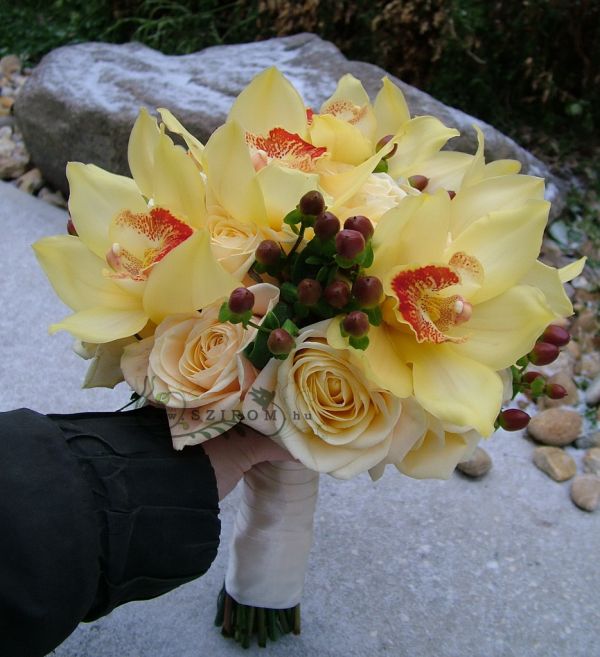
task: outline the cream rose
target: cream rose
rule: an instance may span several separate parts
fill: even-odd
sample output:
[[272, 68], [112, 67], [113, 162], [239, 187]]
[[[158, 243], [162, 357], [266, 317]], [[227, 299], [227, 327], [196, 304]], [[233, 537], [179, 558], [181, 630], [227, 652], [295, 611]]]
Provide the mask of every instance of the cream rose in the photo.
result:
[[[327, 344], [325, 337], [329, 322], [325, 321], [305, 328], [296, 339], [296, 347], [285, 360], [271, 360], [256, 379], [243, 405], [244, 423], [274, 438], [289, 450], [292, 456], [311, 469], [345, 479], [367, 470], [384, 459], [390, 448], [401, 413], [401, 401], [393, 395], [370, 384], [358, 368], [351, 362], [349, 350], [338, 350]], [[264, 399], [271, 401], [268, 407]]]
[[[168, 317], [157, 326], [154, 336], [126, 346], [120, 363], [125, 379], [137, 393], [149, 400], [180, 411], [170, 413], [172, 435], [175, 447], [180, 449], [187, 445], [197, 444], [224, 431], [239, 420], [242, 399], [258, 373], [243, 354], [243, 350], [255, 336], [256, 329], [244, 329], [241, 324], [221, 323], [218, 318], [220, 303], [216, 303], [193, 315], [176, 315]], [[264, 315], [279, 298], [278, 288], [268, 284], [251, 286], [256, 299], [255, 308], [257, 315]]]
[[335, 212], [342, 220], [352, 215], [363, 215], [368, 217], [374, 224], [389, 210], [397, 206], [407, 195], [388, 174], [382, 173], [370, 175], [359, 191], [341, 206], [336, 207]]

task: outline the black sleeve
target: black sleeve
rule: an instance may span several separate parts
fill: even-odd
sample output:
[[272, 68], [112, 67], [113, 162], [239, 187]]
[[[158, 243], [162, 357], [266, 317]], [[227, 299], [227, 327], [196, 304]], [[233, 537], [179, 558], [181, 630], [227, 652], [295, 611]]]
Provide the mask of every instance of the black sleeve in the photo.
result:
[[167, 418], [163, 410], [148, 407], [125, 413], [91, 413], [44, 416], [25, 409], [0, 414], [0, 588], [0, 656], [5, 657], [38, 657], [46, 654], [66, 638], [81, 620], [94, 620], [127, 601], [153, 598], [205, 573], [216, 556], [220, 531], [217, 487], [210, 461], [200, 446], [177, 452], [172, 448]]

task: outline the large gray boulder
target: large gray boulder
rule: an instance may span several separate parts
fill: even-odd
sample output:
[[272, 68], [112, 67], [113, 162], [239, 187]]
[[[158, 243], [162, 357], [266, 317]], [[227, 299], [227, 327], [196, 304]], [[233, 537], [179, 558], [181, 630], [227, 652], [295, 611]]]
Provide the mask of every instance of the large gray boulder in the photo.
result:
[[[35, 70], [18, 97], [15, 107], [17, 119], [34, 162], [54, 186], [67, 191], [65, 164], [71, 160], [93, 163], [117, 173], [128, 173], [126, 154], [128, 136], [140, 106], [169, 108], [203, 142], [224, 120], [235, 97], [253, 77], [268, 66], [275, 65], [294, 83], [308, 104], [316, 108], [332, 93], [339, 78], [348, 71], [360, 79], [371, 96], [375, 95], [386, 72], [373, 64], [347, 60], [334, 45], [313, 34], [306, 33], [261, 42], [213, 47], [191, 55], [168, 56], [137, 43], [123, 44], [87, 43], [60, 48], [47, 55]], [[560, 209], [565, 184], [551, 174], [543, 163], [493, 127], [457, 109], [447, 106], [425, 93], [392, 77], [403, 89], [412, 113], [416, 115], [431, 114], [461, 131], [462, 136], [451, 141], [450, 149], [475, 152], [476, 140], [473, 124], [479, 125], [486, 135], [486, 153], [489, 159], [514, 158], [523, 162], [525, 172], [544, 177], [548, 180], [547, 196], [554, 204], [554, 216]]]

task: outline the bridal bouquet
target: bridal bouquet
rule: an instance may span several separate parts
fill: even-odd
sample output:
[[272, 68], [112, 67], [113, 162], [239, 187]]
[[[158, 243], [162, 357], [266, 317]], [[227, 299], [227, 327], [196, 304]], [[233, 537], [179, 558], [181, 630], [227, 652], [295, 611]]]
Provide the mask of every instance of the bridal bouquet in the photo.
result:
[[581, 273], [582, 260], [559, 270], [537, 261], [549, 210], [542, 179], [520, 174], [517, 161], [484, 162], [482, 133], [475, 155], [440, 150], [457, 132], [430, 115], [411, 118], [401, 91], [388, 78], [372, 104], [358, 79], [346, 74], [319, 110], [308, 107], [287, 79], [272, 67], [257, 76], [235, 101], [225, 124], [216, 130], [204, 146], [167, 110], [160, 108], [158, 120], [142, 109], [128, 144], [132, 178], [111, 174], [93, 165], [69, 163], [71, 234], [41, 239], [34, 248], [57, 294], [74, 312], [49, 330], [66, 330], [77, 338], [77, 352], [91, 359], [85, 386], [112, 386], [125, 379], [140, 398], [167, 407], [175, 449], [201, 443], [235, 426], [249, 425], [286, 447], [294, 461], [257, 466], [247, 474], [218, 619], [224, 631], [247, 646], [254, 631], [261, 645], [281, 632], [299, 631], [299, 604], [310, 546], [319, 472], [346, 479], [367, 471], [376, 480], [388, 464], [412, 478], [447, 478], [495, 428], [520, 429], [529, 419], [520, 409], [501, 409], [519, 390], [559, 397], [565, 392], [525, 368], [553, 361], [569, 336], [555, 321], [573, 313], [562, 284]]

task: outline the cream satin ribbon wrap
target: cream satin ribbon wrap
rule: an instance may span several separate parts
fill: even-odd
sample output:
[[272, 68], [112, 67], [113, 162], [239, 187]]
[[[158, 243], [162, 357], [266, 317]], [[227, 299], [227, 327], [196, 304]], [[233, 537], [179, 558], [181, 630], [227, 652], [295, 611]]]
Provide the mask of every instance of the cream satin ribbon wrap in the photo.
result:
[[225, 583], [226, 590], [239, 604], [276, 609], [286, 609], [294, 606], [300, 602], [312, 539], [314, 514], [318, 495], [319, 474], [295, 461], [261, 463], [252, 467], [244, 477], [242, 497], [235, 521], [228, 567]]

